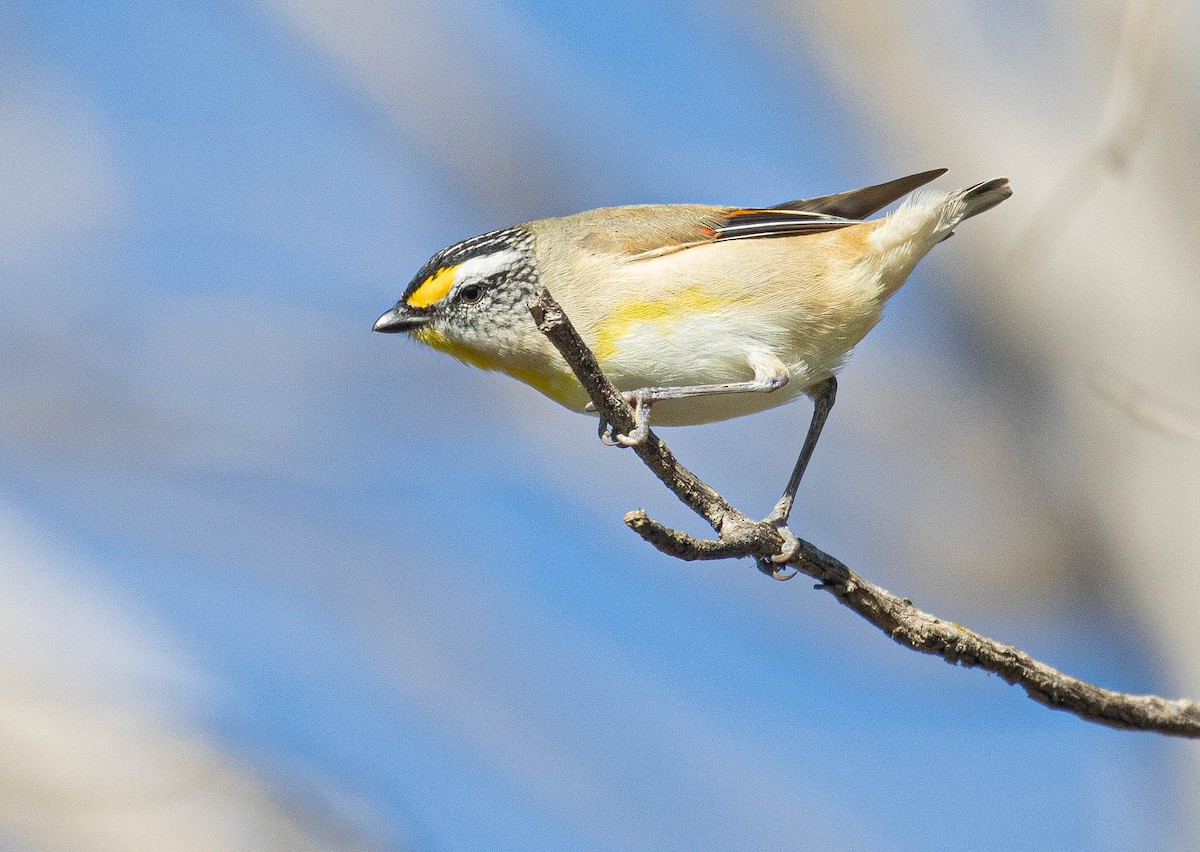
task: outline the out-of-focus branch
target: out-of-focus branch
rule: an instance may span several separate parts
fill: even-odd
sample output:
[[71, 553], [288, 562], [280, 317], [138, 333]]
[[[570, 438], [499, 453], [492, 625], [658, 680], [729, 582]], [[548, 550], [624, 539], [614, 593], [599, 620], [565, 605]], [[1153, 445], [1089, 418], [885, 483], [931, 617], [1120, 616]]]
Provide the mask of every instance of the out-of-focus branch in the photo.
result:
[[1064, 225], [1104, 179], [1124, 172], [1145, 131], [1150, 107], [1150, 92], [1155, 80], [1155, 62], [1162, 52], [1155, 47], [1156, 31], [1162, 12], [1163, 0], [1128, 0], [1120, 41], [1115, 57], [1113, 75], [1102, 117], [1095, 130], [1094, 138], [1071, 168], [1064, 174], [1036, 211], [1028, 217], [1028, 224], [1014, 244], [1014, 257], [1019, 263], [1045, 257], [1051, 240], [1065, 231]]
[[[1031, 657], [1027, 653], [920, 610], [912, 603], [857, 575], [838, 560], [803, 540], [788, 565], [818, 581], [818, 589], [823, 589], [900, 644], [962, 666], [985, 669], [1022, 688], [1034, 701], [1110, 727], [1151, 731], [1178, 736], [1200, 738], [1200, 706], [1188, 699], [1170, 700], [1156, 696], [1119, 693], [1071, 677]], [[633, 448], [639, 457], [682, 502], [707, 520], [719, 534], [716, 540], [700, 539], [666, 527], [637, 509], [626, 516], [626, 524], [663, 553], [685, 560], [751, 557], [762, 559], [779, 552], [783, 540], [770, 524], [752, 520], [678, 462], [664, 442], [651, 432], [646, 442]], [[593, 355], [552, 296], [544, 288], [530, 298], [530, 310], [539, 328], [560, 352], [586, 390], [602, 418], [627, 435], [634, 427], [633, 412], [602, 372]]]

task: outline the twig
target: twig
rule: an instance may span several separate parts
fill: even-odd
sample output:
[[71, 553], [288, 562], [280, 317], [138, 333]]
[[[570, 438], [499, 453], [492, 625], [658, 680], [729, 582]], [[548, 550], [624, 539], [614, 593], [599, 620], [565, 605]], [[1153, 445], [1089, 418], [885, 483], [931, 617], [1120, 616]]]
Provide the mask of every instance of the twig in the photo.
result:
[[[942, 658], [951, 664], [984, 669], [1023, 689], [1031, 699], [1053, 709], [1064, 710], [1086, 720], [1117, 728], [1152, 731], [1177, 736], [1200, 738], [1200, 705], [1188, 699], [1170, 700], [1156, 696], [1119, 693], [1071, 677], [1015, 648], [934, 616], [860, 576], [833, 557], [803, 540], [788, 565], [818, 581], [817, 585], [903, 646]], [[762, 559], [780, 551], [783, 541], [772, 525], [750, 519], [678, 462], [665, 443], [652, 432], [646, 442], [633, 448], [639, 457], [682, 502], [710, 523], [719, 535], [715, 540], [700, 539], [666, 527], [637, 509], [626, 516], [626, 524], [662, 552], [685, 561], [753, 556]], [[626, 435], [634, 426], [633, 413], [603, 372], [559, 305], [544, 288], [530, 297], [530, 310], [539, 327], [571, 367], [601, 416]]]
[[[706, 520], [725, 539], [735, 539], [749, 547], [740, 556], [761, 552], [763, 556], [779, 551], [783, 540], [773, 528], [758, 524], [732, 506], [719, 494], [676, 460], [666, 445], [652, 430], [645, 441], [633, 448], [636, 453], [657, 477], [686, 505]], [[546, 290], [542, 289], [530, 298], [530, 309], [539, 328], [558, 349], [579, 379], [602, 418], [626, 435], [634, 429], [634, 414], [619, 393], [603, 374], [594, 356], [579, 336], [562, 310]], [[651, 534], [683, 535], [652, 522], [655, 527]], [[680, 556], [687, 548], [683, 546], [673, 555]]]

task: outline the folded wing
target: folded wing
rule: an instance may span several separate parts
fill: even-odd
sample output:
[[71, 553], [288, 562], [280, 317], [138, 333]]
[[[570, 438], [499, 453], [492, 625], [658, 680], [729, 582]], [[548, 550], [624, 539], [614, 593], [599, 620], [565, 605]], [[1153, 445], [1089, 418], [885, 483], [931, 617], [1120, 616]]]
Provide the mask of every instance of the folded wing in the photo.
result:
[[581, 243], [587, 249], [623, 254], [631, 260], [647, 259], [718, 241], [799, 236], [822, 233], [859, 224], [868, 216], [944, 173], [944, 168], [908, 176], [885, 183], [835, 194], [791, 201], [768, 208], [737, 208], [694, 205], [637, 206], [596, 210], [579, 216], [587, 218]]

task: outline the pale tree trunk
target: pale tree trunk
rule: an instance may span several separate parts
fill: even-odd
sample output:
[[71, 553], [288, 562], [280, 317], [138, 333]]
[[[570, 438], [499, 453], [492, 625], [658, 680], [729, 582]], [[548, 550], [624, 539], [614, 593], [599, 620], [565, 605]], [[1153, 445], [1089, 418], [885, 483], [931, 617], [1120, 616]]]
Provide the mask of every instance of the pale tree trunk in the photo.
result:
[[[1043, 529], [1035, 560], [989, 560], [982, 570], [1014, 592], [1091, 589], [1142, 626], [1173, 682], [1170, 693], [1200, 694], [1200, 495], [1200, 249], [1196, 187], [1200, 186], [1197, 8], [1185, 3], [1089, 1], [1032, 7], [1047, 20], [1023, 20], [1031, 6], [926, 2], [816, 3], [776, 0], [758, 12], [781, 53], [816, 63], [877, 133], [879, 156], [896, 168], [945, 166], [963, 183], [1004, 175], [1012, 179], [1015, 198], [988, 218], [991, 235], [960, 234], [952, 282], [982, 341], [994, 431], [1011, 437], [1015, 457], [1002, 476], [981, 478], [997, 504], [995, 537], [1022, 540], [1021, 528]], [[1188, 801], [1200, 806], [1200, 755], [1186, 747], [1191, 770]], [[1013, 490], [1029, 498], [1012, 503]]]

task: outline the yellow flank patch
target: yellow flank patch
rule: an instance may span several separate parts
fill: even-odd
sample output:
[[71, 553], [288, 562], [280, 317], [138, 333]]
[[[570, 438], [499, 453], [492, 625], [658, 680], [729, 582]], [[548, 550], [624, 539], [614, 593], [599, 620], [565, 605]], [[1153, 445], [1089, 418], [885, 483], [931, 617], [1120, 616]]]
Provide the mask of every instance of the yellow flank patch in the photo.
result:
[[731, 305], [731, 300], [710, 296], [693, 287], [671, 294], [661, 301], [641, 301], [633, 298], [619, 303], [609, 317], [597, 326], [594, 353], [600, 361], [612, 360], [618, 353], [618, 341], [640, 325], [649, 324], [657, 327], [660, 332], [668, 333], [674, 325], [694, 314], [706, 315]]
[[410, 307], [419, 308], [427, 307], [445, 298], [454, 284], [458, 265], [440, 269], [428, 278], [407, 298], [406, 302]]

